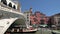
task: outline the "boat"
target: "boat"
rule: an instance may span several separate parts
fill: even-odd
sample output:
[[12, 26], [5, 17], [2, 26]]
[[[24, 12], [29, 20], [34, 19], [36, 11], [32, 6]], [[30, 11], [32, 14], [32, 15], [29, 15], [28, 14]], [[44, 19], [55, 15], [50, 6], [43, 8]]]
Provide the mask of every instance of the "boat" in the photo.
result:
[[24, 33], [34, 33], [38, 30], [37, 29], [34, 29], [30, 30], [23, 30]]
[[30, 28], [22, 27], [22, 28], [17, 26], [15, 28], [14, 26], [11, 30], [7, 30], [6, 33], [12, 33], [10, 34], [17, 33], [33, 33], [37, 32], [38, 29], [36, 28]]

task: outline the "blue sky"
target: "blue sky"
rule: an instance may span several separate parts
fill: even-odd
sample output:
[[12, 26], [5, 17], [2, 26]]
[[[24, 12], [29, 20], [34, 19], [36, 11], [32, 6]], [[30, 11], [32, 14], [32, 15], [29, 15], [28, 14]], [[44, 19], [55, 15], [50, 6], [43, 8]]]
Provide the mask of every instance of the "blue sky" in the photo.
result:
[[19, 0], [19, 1], [21, 5], [22, 10], [24, 13], [25, 10], [29, 10], [30, 6], [31, 7], [33, 8], [33, 12], [38, 11], [39, 11], [47, 15], [48, 16], [54, 15], [55, 14], [60, 13], [60, 0]]

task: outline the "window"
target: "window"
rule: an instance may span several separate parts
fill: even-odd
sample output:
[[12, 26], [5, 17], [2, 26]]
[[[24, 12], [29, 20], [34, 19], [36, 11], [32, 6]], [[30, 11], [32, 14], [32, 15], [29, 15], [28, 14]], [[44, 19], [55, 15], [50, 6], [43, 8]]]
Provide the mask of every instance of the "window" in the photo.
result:
[[30, 25], [32, 25], [31, 22], [30, 20]]
[[27, 21], [29, 21], [28, 18]]
[[28, 19], [29, 19], [28, 15], [27, 18]]
[[34, 22], [39, 21], [35, 18], [33, 18]]
[[0, 1], [4, 3], [3, 4], [7, 5], [7, 1], [6, 0], [2, 0]]
[[58, 24], [60, 24], [60, 18], [58, 18]]
[[42, 24], [44, 24], [44, 20], [39, 20], [42, 22], [40, 24], [44, 25]]
[[9, 3], [9, 7], [12, 7], [12, 3]]
[[29, 16], [29, 14], [26, 15]]
[[14, 4], [13, 8], [16, 9], [16, 6]]

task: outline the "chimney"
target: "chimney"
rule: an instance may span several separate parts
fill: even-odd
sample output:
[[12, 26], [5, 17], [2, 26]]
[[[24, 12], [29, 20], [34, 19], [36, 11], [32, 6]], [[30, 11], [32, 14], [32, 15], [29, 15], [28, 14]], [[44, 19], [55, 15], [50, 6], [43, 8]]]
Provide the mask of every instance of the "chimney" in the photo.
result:
[[32, 8], [30, 8], [30, 12], [32, 15]]

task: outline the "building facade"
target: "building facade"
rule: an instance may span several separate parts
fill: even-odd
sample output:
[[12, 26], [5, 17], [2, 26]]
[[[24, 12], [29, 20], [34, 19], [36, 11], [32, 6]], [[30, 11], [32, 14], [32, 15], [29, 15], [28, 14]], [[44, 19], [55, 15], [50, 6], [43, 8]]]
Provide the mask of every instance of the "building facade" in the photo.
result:
[[24, 12], [24, 14], [26, 18], [26, 24], [28, 28], [30, 24], [30, 13], [31, 12], [28, 11]]
[[52, 25], [55, 25], [51, 27], [55, 27], [55, 29], [60, 29], [60, 13], [59, 13], [57, 14], [56, 14], [50, 17], [51, 20], [50, 21]]
[[45, 14], [41, 13], [39, 12], [41, 11], [37, 11], [32, 15], [30, 17], [31, 23], [34, 24], [43, 24], [41, 25], [46, 24], [48, 23], [48, 18]]
[[41, 11], [36, 11], [33, 15], [32, 8], [30, 8], [28, 12], [27, 10], [25, 13], [27, 20], [27, 21], [29, 24], [30, 25], [45, 25], [43, 24], [47, 25], [49, 17], [42, 13], [39, 12]]
[[30, 10], [24, 12], [24, 14], [26, 17], [26, 21], [27, 29], [30, 25], [30, 17], [32, 13], [32, 8], [28, 9]]

